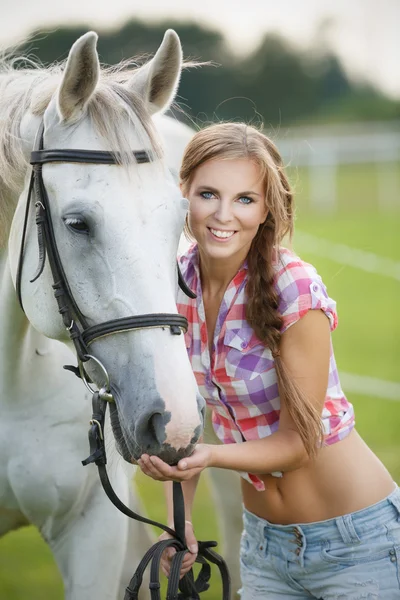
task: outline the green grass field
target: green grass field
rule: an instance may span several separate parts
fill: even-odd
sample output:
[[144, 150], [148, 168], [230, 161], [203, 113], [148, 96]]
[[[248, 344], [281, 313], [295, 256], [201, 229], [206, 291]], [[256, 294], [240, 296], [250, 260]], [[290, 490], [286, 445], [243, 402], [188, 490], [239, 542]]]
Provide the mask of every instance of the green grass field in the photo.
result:
[[[400, 351], [400, 320], [399, 313], [400, 281], [388, 276], [366, 272], [304, 250], [294, 239], [295, 250], [306, 260], [314, 264], [322, 276], [330, 294], [338, 302], [339, 326], [333, 335], [336, 356], [339, 368], [347, 372], [400, 383], [399, 363]], [[355, 170], [351, 179], [347, 168], [342, 172], [338, 187], [341, 194], [337, 213], [329, 216], [310, 215], [307, 203], [308, 178], [300, 173], [298, 186], [299, 193], [297, 229], [335, 243], [340, 243], [400, 262], [400, 247], [399, 238], [400, 212], [392, 211], [389, 215], [378, 212], [372, 196], [376, 185], [374, 172], [367, 167]], [[15, 533], [9, 534], [0, 541], [0, 600], [44, 600], [63, 600], [62, 585], [50, 553], [36, 532], [30, 527]], [[356, 394], [347, 394], [355, 406], [357, 428], [371, 447], [386, 465], [395, 480], [400, 483], [400, 402], [386, 400], [380, 396], [373, 397]], [[196, 500], [194, 522], [199, 539], [218, 539], [213, 508], [205, 480], [203, 481]], [[165, 519], [163, 502], [154, 500], [162, 497], [161, 484], [139, 475], [140, 492], [151, 516], [160, 519]], [[205, 600], [220, 600], [219, 584], [215, 584], [209, 592], [203, 595]]]

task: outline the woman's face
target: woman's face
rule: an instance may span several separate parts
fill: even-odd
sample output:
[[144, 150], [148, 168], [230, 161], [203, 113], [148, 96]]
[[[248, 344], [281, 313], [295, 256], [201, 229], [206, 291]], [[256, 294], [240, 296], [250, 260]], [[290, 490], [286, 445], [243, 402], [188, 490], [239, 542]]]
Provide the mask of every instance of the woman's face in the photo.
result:
[[251, 243], [257, 232], [260, 224], [264, 222], [268, 212], [266, 207], [264, 186], [262, 181], [259, 167], [250, 159], [215, 159], [208, 161], [197, 168], [188, 192], [189, 206], [189, 226], [203, 256], [210, 259], [236, 259], [241, 262], [245, 259], [250, 248]]

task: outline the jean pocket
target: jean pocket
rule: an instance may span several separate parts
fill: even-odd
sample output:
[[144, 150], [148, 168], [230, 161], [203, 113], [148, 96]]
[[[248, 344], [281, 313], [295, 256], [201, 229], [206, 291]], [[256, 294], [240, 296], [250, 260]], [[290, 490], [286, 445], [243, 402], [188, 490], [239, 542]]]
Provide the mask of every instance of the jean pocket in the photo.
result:
[[266, 540], [260, 541], [249, 535], [249, 533], [245, 530], [242, 534], [240, 546], [240, 561], [247, 569], [260, 568], [265, 560], [266, 556]]
[[350, 546], [346, 545], [342, 542], [327, 542], [321, 551], [321, 557], [326, 563], [349, 566], [366, 563], [372, 563], [389, 557], [392, 547], [386, 540], [386, 543], [372, 545], [368, 545], [364, 543]]
[[240, 545], [240, 560], [246, 567], [251, 565], [251, 561], [252, 554], [251, 547], [251, 539], [247, 532], [243, 531], [241, 538]]

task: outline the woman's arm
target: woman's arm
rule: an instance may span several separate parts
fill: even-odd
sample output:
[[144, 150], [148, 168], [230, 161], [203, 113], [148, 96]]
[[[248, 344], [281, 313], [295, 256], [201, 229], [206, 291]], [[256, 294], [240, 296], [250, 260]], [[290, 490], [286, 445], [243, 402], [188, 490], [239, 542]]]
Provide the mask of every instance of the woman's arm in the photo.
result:
[[[171, 467], [156, 457], [142, 456], [139, 462], [147, 465], [151, 463], [151, 476], [157, 479], [168, 479], [187, 480], [200, 473], [204, 468], [212, 466], [259, 474], [265, 474], [277, 471], [287, 471], [297, 469], [307, 461], [308, 457], [294, 421], [290, 416], [283, 396], [281, 399], [279, 428], [274, 434], [262, 439], [235, 444], [217, 445], [199, 444], [191, 456], [180, 461], [176, 467]], [[305, 316], [294, 324], [282, 335], [280, 347], [281, 358], [290, 374], [321, 414], [324, 405], [329, 375], [330, 343], [330, 334], [329, 321], [321, 310], [310, 310]]]
[[[281, 358], [290, 375], [315, 407], [321, 413], [324, 405], [328, 383], [330, 351], [330, 333], [329, 322], [323, 311], [311, 310], [284, 333], [281, 338], [280, 349]], [[213, 447], [211, 459], [212, 466], [250, 472], [256, 474], [263, 474], [275, 471], [285, 471], [297, 469], [307, 461], [308, 457], [295, 423], [289, 414], [284, 398], [281, 393], [281, 402], [279, 427], [276, 432], [265, 438], [244, 443]]]

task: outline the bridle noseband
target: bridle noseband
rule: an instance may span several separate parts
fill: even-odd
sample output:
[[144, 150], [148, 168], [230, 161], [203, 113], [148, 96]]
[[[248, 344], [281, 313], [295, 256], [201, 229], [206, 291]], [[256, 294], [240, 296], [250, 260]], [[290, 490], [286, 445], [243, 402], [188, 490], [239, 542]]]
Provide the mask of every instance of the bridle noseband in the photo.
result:
[[[223, 587], [223, 600], [230, 600], [230, 578], [225, 562], [212, 548], [216, 542], [199, 542], [199, 552], [196, 561], [203, 565], [196, 581], [191, 571], [180, 581], [180, 569], [185, 555], [188, 551], [185, 540], [184, 504], [181, 486], [177, 482], [173, 482], [174, 502], [174, 530], [135, 513], [122, 503], [113, 490], [106, 471], [106, 456], [104, 434], [104, 422], [107, 403], [113, 401], [108, 374], [101, 362], [89, 352], [90, 343], [102, 337], [128, 331], [154, 327], [169, 328], [172, 335], [179, 335], [188, 328], [187, 319], [181, 315], [164, 313], [130, 316], [111, 320], [90, 326], [76, 303], [63, 268], [55, 237], [49, 200], [42, 176], [42, 165], [46, 163], [63, 162], [116, 165], [120, 164], [119, 155], [111, 152], [75, 149], [43, 149], [44, 123], [39, 127], [31, 157], [32, 171], [27, 198], [16, 278], [16, 291], [20, 305], [23, 310], [21, 287], [22, 272], [31, 198], [35, 200], [39, 255], [39, 264], [31, 283], [42, 275], [47, 255], [52, 275], [54, 295], [65, 326], [75, 347], [79, 367], [65, 366], [81, 378], [92, 394], [93, 411], [89, 433], [90, 455], [82, 464], [96, 463], [101, 482], [107, 495], [117, 508], [131, 518], [159, 527], [173, 536], [172, 539], [160, 541], [150, 548], [140, 563], [126, 590], [124, 600], [137, 600], [145, 569], [151, 561], [150, 590], [151, 600], [160, 600], [159, 567], [162, 553], [168, 547], [173, 547], [177, 550], [172, 563], [167, 593], [168, 600], [200, 600], [199, 594], [208, 589], [211, 572], [209, 563], [214, 563], [220, 570]], [[101, 368], [105, 381], [99, 391], [92, 389], [83, 364], [91, 358]], [[142, 150], [132, 152], [137, 164], [151, 162], [150, 153]], [[179, 287], [191, 298], [197, 297], [186, 285], [177, 263]]]

